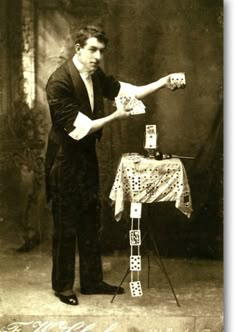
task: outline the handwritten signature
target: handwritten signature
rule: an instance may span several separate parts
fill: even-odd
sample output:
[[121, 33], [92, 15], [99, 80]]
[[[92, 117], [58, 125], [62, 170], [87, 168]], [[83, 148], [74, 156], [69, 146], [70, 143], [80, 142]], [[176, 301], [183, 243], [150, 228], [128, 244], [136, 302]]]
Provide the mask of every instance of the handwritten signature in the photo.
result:
[[[28, 327], [31, 326], [33, 332], [45, 332], [52, 331], [71, 332], [78, 331], [82, 332], [95, 331], [96, 329], [96, 325], [95, 323], [87, 324], [83, 321], [76, 323], [72, 326], [68, 326], [68, 323], [65, 321], [59, 321], [55, 322], [47, 321], [31, 321], [29, 322], [15, 322], [11, 323], [4, 327], [0, 329], [0, 332], [20, 332], [24, 331], [24, 327], [26, 327], [28, 332]], [[115, 323], [113, 323], [102, 332], [109, 332], [113, 331], [117, 328], [118, 324], [116, 321]]]

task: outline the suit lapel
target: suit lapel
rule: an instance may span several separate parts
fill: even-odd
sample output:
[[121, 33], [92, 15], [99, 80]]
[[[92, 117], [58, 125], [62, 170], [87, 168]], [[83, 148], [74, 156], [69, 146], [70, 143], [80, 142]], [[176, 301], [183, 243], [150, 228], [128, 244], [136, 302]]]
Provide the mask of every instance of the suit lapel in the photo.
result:
[[100, 112], [101, 114], [101, 111], [103, 115], [103, 99], [102, 90], [98, 75], [97, 76], [96, 71], [92, 76], [93, 85], [94, 97], [94, 112], [93, 112], [96, 118], [101, 116]]
[[76, 98], [80, 104], [81, 105], [91, 112], [88, 112], [91, 114], [92, 112], [89, 100], [89, 98], [86, 87], [81, 77], [72, 60], [72, 59], [68, 61], [68, 63], [69, 71], [71, 76], [74, 87], [75, 94]]

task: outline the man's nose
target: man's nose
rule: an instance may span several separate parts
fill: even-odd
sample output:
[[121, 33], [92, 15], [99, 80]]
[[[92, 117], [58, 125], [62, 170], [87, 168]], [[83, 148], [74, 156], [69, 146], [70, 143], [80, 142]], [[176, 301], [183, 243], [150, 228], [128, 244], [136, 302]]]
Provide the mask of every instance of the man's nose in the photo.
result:
[[99, 50], [97, 50], [95, 54], [95, 56], [96, 60], [100, 60], [102, 57], [102, 52]]

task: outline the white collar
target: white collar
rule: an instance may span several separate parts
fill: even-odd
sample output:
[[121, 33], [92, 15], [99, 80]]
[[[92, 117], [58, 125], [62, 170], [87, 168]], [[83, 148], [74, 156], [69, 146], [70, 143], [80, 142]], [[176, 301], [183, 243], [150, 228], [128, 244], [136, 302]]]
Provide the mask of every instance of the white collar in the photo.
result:
[[75, 54], [72, 59], [73, 62], [75, 66], [79, 72], [82, 77], [86, 79], [90, 77], [92, 75], [89, 73], [90, 72], [84, 69], [84, 65], [80, 62], [76, 54]]

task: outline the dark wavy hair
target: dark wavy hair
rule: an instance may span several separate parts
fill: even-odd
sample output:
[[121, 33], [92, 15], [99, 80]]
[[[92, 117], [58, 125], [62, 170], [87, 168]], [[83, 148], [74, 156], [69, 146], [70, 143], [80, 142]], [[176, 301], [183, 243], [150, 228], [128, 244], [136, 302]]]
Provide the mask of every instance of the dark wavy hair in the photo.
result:
[[79, 43], [81, 47], [84, 47], [86, 43], [86, 42], [89, 38], [93, 37], [97, 38], [99, 42], [106, 44], [104, 45], [106, 46], [108, 42], [108, 38], [106, 37], [105, 33], [101, 27], [93, 25], [87, 25], [87, 26], [79, 28], [76, 33], [75, 36], [75, 44]]

